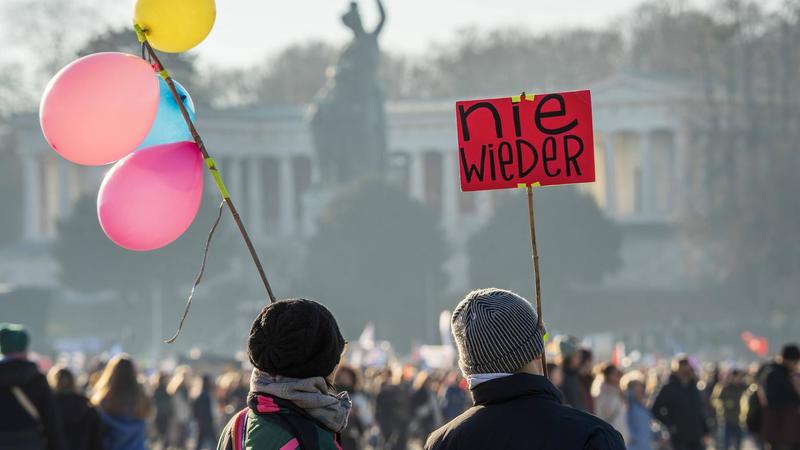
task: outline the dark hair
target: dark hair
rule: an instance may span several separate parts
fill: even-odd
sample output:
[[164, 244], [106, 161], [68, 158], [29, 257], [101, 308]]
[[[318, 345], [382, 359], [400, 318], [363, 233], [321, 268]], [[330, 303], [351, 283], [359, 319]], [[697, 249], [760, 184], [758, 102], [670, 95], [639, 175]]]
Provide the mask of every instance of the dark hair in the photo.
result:
[[70, 393], [76, 391], [76, 382], [73, 374], [69, 369], [62, 365], [56, 365], [47, 374], [48, 383], [53, 391], [56, 393]]
[[155, 385], [156, 389], [163, 389], [165, 392], [170, 381], [170, 376], [166, 373], [160, 370], [155, 376]]
[[201, 396], [205, 393], [210, 395], [212, 390], [214, 387], [214, 381], [211, 375], [207, 373], [203, 373], [202, 375], [196, 378], [191, 390], [192, 391], [190, 396], [193, 400]]
[[611, 374], [615, 373], [620, 372], [616, 365], [612, 363], [608, 362], [601, 364], [600, 371], [601, 372], [604, 378], [608, 378]]
[[781, 356], [783, 360], [788, 361], [800, 361], [800, 349], [797, 344], [786, 344], [782, 349]]
[[[348, 387], [354, 391], [360, 390], [361, 384], [361, 377], [359, 371], [353, 367], [347, 364], [343, 364], [339, 366], [336, 376], [337, 380], [340, 374], [349, 374], [353, 381], [353, 385]], [[340, 388], [343, 386], [336, 386]]]
[[672, 362], [672, 370], [677, 371], [681, 367], [687, 366], [691, 368], [692, 366], [690, 360], [688, 356], [684, 354], [680, 354], [675, 356]]

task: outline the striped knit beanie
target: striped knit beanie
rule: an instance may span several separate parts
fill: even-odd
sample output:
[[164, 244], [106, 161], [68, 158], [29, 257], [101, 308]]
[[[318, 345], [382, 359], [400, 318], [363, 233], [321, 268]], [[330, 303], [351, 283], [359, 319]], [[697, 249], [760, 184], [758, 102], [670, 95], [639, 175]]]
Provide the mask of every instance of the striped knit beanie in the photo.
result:
[[453, 313], [451, 321], [452, 330], [459, 354], [459, 364], [464, 376], [487, 373], [512, 373], [539, 357], [544, 350], [544, 330], [537, 327], [538, 316], [531, 304], [525, 299], [510, 291], [493, 288], [472, 291], [460, 302]]

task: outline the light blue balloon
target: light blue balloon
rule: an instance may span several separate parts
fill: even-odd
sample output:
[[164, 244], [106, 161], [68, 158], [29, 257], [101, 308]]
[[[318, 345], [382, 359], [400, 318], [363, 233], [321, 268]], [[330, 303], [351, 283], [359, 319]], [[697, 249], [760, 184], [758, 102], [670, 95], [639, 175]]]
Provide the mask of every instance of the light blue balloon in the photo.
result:
[[[138, 149], [164, 144], [185, 141], [192, 141], [193, 138], [177, 104], [166, 82], [159, 76], [160, 86], [160, 99], [156, 116], [148, 134]], [[188, 112], [191, 120], [195, 121], [195, 108], [192, 99], [184, 87], [173, 79], [174, 85]]]

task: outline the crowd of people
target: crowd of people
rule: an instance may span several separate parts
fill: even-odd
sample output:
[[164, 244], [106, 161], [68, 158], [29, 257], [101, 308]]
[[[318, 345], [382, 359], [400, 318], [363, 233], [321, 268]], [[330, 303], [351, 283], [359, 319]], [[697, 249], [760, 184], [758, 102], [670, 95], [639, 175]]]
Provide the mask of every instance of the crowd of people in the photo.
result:
[[[392, 449], [421, 448], [430, 434], [471, 408], [476, 385], [516, 370], [516, 365], [493, 367], [489, 373], [473, 368], [463, 355], [457, 368], [428, 370], [418, 365], [398, 363], [382, 367], [355, 367], [337, 355], [311, 358], [316, 363], [298, 365], [297, 349], [259, 356], [258, 350], [286, 336], [285, 330], [279, 335], [259, 334], [261, 342], [251, 335], [250, 362], [256, 369], [228, 368], [216, 373], [201, 373], [188, 366], [179, 366], [169, 373], [140, 371], [131, 357], [122, 353], [79, 369], [57, 364], [44, 373], [27, 355], [29, 336], [22, 326], [5, 324], [0, 329], [0, 449], [109, 450], [241, 448], [229, 443], [225, 436], [234, 436], [240, 413], [255, 405], [257, 412], [296, 406], [312, 411], [314, 407], [329, 414], [311, 415], [331, 421], [329, 428], [341, 434], [337, 445], [345, 449]], [[755, 448], [771, 450], [800, 450], [800, 349], [789, 343], [775, 359], [747, 366], [704, 364], [683, 355], [648, 366], [596, 361], [591, 350], [574, 337], [557, 337], [548, 347], [556, 349], [546, 370], [564, 404], [602, 419], [619, 432], [629, 450], [699, 450], [703, 449], [740, 450], [748, 439]], [[331, 372], [333, 376], [319, 389], [345, 393], [337, 397], [309, 397], [316, 387], [290, 385], [295, 398], [287, 394], [286, 380], [314, 380], [306, 375]]]

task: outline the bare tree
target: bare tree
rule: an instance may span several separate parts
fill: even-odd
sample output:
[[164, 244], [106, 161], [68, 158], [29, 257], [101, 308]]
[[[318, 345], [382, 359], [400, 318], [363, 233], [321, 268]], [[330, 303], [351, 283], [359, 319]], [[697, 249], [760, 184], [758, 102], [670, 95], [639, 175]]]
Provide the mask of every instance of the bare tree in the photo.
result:
[[800, 266], [800, 221], [794, 191], [800, 182], [800, 158], [797, 145], [800, 140], [800, 75], [797, 69], [800, 62], [800, 50], [795, 44], [800, 38], [800, 3], [788, 1], [781, 12], [767, 13], [758, 2], [743, 0], [722, 0], [711, 12], [664, 8], [659, 2], [645, 6], [639, 12], [631, 57], [635, 66], [641, 71], [692, 78], [703, 82], [701, 94], [706, 104], [703, 123], [698, 124], [693, 158], [695, 175], [703, 184], [688, 192], [687, 202], [690, 207], [684, 220], [685, 229], [695, 248], [704, 250], [719, 268], [722, 279], [733, 281], [753, 295], [768, 296], [771, 288], [791, 280], [796, 289]]
[[74, 57], [77, 50], [86, 39], [93, 34], [98, 23], [97, 10], [84, 1], [68, 0], [5, 0], [1, 14], [4, 18], [5, 27], [18, 45], [29, 51], [30, 59], [43, 74], [53, 74]]

